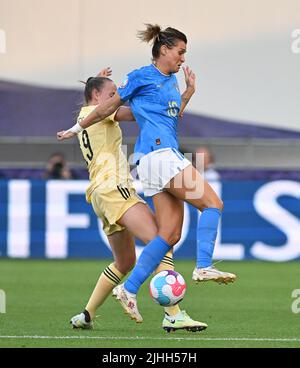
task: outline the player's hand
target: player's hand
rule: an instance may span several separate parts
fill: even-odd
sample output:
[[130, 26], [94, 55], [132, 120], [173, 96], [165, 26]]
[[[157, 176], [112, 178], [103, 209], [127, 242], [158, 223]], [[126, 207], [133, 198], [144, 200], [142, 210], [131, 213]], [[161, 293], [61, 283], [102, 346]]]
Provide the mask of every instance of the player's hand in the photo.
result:
[[107, 77], [111, 76], [112, 72], [112, 69], [109, 67], [106, 68], [101, 70], [97, 75], [97, 77]]
[[184, 66], [183, 69], [185, 78], [186, 86], [187, 89], [190, 89], [195, 91], [196, 87], [196, 77], [194, 73], [188, 66]]
[[62, 130], [64, 131], [57, 132], [57, 139], [60, 141], [67, 139], [69, 139], [75, 136], [76, 136], [76, 134], [72, 132], [68, 131], [66, 131]]

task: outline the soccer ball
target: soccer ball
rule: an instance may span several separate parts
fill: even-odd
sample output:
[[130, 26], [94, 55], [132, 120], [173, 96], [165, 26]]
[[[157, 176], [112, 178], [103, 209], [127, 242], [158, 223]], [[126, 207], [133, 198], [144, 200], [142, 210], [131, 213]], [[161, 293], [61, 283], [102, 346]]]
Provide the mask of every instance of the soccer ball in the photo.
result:
[[185, 294], [186, 290], [186, 284], [184, 279], [181, 274], [175, 271], [171, 270], [164, 270], [155, 275], [152, 279], [150, 283], [150, 294], [153, 300], [158, 304], [165, 307], [174, 305], [180, 302], [183, 298]]

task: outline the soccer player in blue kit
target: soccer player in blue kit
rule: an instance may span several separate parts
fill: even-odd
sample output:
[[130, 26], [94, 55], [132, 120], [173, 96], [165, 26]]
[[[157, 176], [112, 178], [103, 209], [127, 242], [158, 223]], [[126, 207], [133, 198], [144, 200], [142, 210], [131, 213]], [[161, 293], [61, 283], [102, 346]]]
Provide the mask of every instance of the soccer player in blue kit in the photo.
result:
[[146, 24], [146, 30], [138, 32], [139, 38], [143, 41], [153, 43], [152, 49], [153, 63], [128, 74], [127, 78], [118, 89], [114, 97], [104, 104], [98, 106], [84, 119], [66, 132], [65, 138], [70, 138], [84, 129], [108, 116], [125, 102], [129, 101], [132, 112], [140, 128], [140, 133], [135, 145], [135, 158], [139, 177], [142, 183], [145, 196], [152, 196], [159, 230], [158, 235], [147, 244], [127, 280], [114, 288], [113, 294], [121, 303], [126, 312], [136, 321], [142, 321], [142, 317], [138, 311], [136, 295], [141, 285], [156, 268], [164, 256], [180, 239], [183, 220], [183, 201], [187, 202], [202, 212], [197, 231], [198, 238], [196, 267], [193, 272], [192, 279], [197, 282], [212, 280], [221, 283], [234, 282], [236, 275], [216, 269], [212, 264], [212, 259], [217, 232], [223, 204], [211, 187], [185, 157], [178, 150], [177, 126], [180, 113], [194, 92], [187, 89], [181, 97], [175, 73], [179, 71], [185, 60], [187, 37], [180, 31], [170, 27], [163, 30], [157, 25]]
[[[103, 227], [111, 248], [114, 260], [101, 274], [88, 301], [82, 313], [74, 315], [70, 321], [73, 328], [88, 329], [93, 328], [97, 312], [115, 286], [122, 282], [126, 275], [135, 266], [135, 242], [134, 237], [139, 238], [145, 244], [152, 240], [158, 234], [158, 228], [152, 211], [137, 194], [132, 184], [133, 179], [129, 171], [129, 166], [125, 156], [121, 149], [122, 135], [118, 120], [127, 121], [135, 121], [130, 108], [122, 106], [100, 123], [91, 126], [77, 135], [81, 151], [89, 172], [90, 184], [86, 191], [86, 201], [92, 204], [95, 214], [101, 219]], [[89, 78], [85, 84], [84, 94], [85, 98], [85, 103], [78, 116], [78, 122], [85, 118], [96, 106], [113, 97], [117, 88], [113, 82], [108, 77], [111, 73], [111, 68], [105, 68], [94, 78]], [[168, 332], [184, 329], [190, 331], [201, 331], [207, 328], [207, 324], [202, 322], [193, 320], [189, 315], [176, 304], [164, 308], [165, 315], [161, 327]], [[172, 249], [163, 258], [155, 273], [165, 270], [174, 270], [173, 255]], [[194, 85], [193, 75], [191, 71], [184, 70], [187, 85]], [[58, 139], [62, 140], [65, 131], [57, 132]]]

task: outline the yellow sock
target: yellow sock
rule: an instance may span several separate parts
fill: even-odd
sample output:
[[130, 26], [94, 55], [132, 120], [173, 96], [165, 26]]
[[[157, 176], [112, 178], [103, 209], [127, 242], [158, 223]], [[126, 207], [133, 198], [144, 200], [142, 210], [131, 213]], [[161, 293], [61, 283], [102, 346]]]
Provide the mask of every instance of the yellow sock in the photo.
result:
[[97, 308], [102, 305], [105, 300], [111, 292], [114, 287], [121, 282], [122, 279], [125, 275], [118, 271], [113, 262], [104, 270], [100, 276], [91, 296], [85, 308], [89, 313], [92, 320], [95, 317]]
[[[173, 250], [170, 250], [164, 257], [161, 262], [160, 264], [155, 271], [155, 273], [159, 273], [160, 271], [167, 270], [174, 270], [173, 254]], [[168, 315], [173, 316], [180, 312], [180, 308], [178, 304], [173, 306], [163, 308]]]
[[160, 271], [167, 270], [174, 270], [173, 253], [173, 252], [171, 249], [164, 257], [159, 265], [155, 271], [155, 274], [159, 273]]

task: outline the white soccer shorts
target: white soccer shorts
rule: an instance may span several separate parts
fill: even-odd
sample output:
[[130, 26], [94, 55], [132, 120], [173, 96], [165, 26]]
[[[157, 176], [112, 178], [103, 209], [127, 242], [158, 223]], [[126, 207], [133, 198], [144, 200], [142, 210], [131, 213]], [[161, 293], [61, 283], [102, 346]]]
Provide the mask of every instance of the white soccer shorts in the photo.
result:
[[143, 187], [144, 195], [147, 196], [152, 196], [163, 191], [166, 186], [174, 177], [192, 163], [187, 159], [177, 150], [173, 148], [164, 148], [149, 153], [141, 158], [137, 167], [137, 171], [141, 182]]

